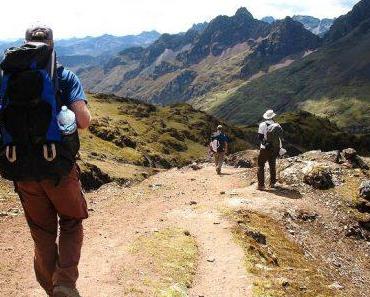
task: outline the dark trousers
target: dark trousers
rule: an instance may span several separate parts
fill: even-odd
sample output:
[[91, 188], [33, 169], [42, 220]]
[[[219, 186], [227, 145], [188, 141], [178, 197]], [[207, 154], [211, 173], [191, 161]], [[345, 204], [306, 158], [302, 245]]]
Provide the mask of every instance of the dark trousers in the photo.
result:
[[[27, 222], [30, 228], [31, 234], [35, 244], [34, 265], [37, 280], [47, 293], [51, 296], [54, 286], [63, 285], [74, 288], [79, 275], [78, 268], [83, 238], [83, 231], [82, 222], [88, 215], [86, 202], [82, 194], [79, 178], [79, 170], [76, 165], [67, 177], [63, 178], [56, 187], [55, 182], [46, 180], [39, 182], [20, 182], [16, 183], [16, 190], [22, 202]], [[59, 240], [57, 244], [58, 224], [60, 229]]]
[[276, 181], [276, 162], [278, 155], [278, 151], [276, 150], [271, 150], [261, 149], [260, 152], [258, 159], [258, 186], [260, 187], [264, 187], [265, 185], [265, 165], [267, 161], [269, 163], [270, 173], [270, 185], [275, 185]]

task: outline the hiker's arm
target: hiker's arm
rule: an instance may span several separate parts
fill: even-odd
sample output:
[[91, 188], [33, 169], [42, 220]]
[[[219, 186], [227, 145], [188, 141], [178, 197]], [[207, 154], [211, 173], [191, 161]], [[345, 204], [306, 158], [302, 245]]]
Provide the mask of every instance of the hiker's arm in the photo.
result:
[[91, 119], [91, 116], [89, 110], [85, 101], [83, 100], [78, 100], [80, 101], [73, 102], [71, 105], [71, 110], [75, 113], [76, 117], [77, 125], [79, 129], [85, 129], [89, 127]]

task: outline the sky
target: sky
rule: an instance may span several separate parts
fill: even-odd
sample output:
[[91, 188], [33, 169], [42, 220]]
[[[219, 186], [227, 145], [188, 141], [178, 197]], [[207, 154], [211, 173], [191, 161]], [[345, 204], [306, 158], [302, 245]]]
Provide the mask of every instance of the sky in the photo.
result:
[[321, 18], [330, 18], [337, 17], [348, 12], [358, 0], [103, 0], [99, 1], [77, 0], [18, 0], [16, 1], [2, 1], [1, 8], [2, 13], [0, 20], [1, 25], [0, 40], [9, 39], [23, 38], [25, 29], [30, 26], [37, 24], [44, 24], [52, 27], [54, 31], [54, 37], [58, 39], [74, 37], [97, 36], [104, 34], [120, 35], [137, 34], [143, 31], [157, 30], [161, 33], [176, 33], [186, 31], [195, 23], [209, 21], [219, 15], [233, 15], [239, 7], [246, 7], [257, 19], [269, 15], [280, 18], [290, 15], [299, 14], [310, 15]]

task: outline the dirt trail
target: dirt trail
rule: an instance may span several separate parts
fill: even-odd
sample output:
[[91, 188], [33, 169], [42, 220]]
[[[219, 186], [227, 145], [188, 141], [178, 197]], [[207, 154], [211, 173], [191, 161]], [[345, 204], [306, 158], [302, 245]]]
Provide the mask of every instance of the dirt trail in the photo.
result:
[[[207, 166], [198, 172], [191, 169], [178, 170], [174, 169], [154, 176], [135, 187], [124, 189], [110, 185], [105, 186], [97, 192], [88, 194], [87, 199], [92, 210], [90, 218], [85, 223], [85, 243], [80, 267], [81, 273], [78, 285], [83, 296], [87, 297], [94, 296], [102, 297], [109, 296], [134, 296], [127, 292], [127, 286], [136, 274], [130, 275], [126, 271], [140, 271], [128, 252], [130, 245], [139, 236], [148, 232], [170, 226], [183, 227], [196, 237], [200, 251], [199, 265], [194, 284], [188, 295], [196, 297], [201, 296], [219, 297], [224, 296], [251, 296], [252, 276], [247, 274], [243, 265], [243, 251], [232, 239], [229, 223], [222, 216], [222, 210], [225, 205], [225, 196], [221, 192], [248, 186], [242, 177], [240, 169], [226, 168], [225, 175], [217, 176], [211, 166]], [[0, 251], [2, 255], [0, 262], [0, 279], [1, 296], [44, 297], [34, 278], [32, 267], [32, 243], [23, 218], [17, 217], [0, 222]]]

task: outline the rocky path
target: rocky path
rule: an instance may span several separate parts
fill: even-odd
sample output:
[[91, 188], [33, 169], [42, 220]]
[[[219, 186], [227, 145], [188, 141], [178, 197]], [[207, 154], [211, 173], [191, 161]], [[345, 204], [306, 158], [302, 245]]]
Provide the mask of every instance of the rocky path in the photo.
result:
[[[150, 259], [139, 259], [130, 252], [133, 244], [143, 235], [153, 234], [169, 227], [186, 229], [196, 240], [200, 255], [193, 284], [188, 292], [188, 297], [245, 297], [252, 296], [252, 285], [255, 277], [247, 273], [244, 264], [244, 256], [241, 248], [232, 237], [232, 225], [225, 215], [225, 211], [244, 209], [265, 215], [284, 225], [288, 238], [302, 246], [309, 259], [332, 274], [328, 279], [343, 292], [334, 296], [367, 296], [370, 275], [368, 269], [369, 243], [348, 239], [342, 235], [339, 229], [344, 212], [338, 217], [329, 206], [333, 203], [329, 192], [323, 192], [330, 197], [325, 199], [316, 192], [306, 194], [284, 187], [279, 190], [264, 192], [257, 191], [252, 183], [255, 179], [255, 169], [244, 170], [226, 167], [222, 176], [217, 176], [212, 165], [205, 165], [201, 170], [185, 169], [174, 169], [160, 173], [131, 188], [121, 188], [112, 184], [105, 185], [100, 190], [86, 195], [90, 210], [90, 217], [85, 223], [85, 240], [80, 267], [81, 273], [78, 285], [83, 297], [154, 296], [151, 290], [144, 283], [143, 277], [145, 268], [150, 266]], [[20, 216], [0, 218], [0, 296], [15, 297], [38, 297], [45, 296], [35, 280], [32, 265], [32, 242], [24, 218]], [[300, 223], [293, 218], [300, 214], [309, 215], [307, 222]], [[151, 271], [151, 276], [156, 276], [157, 271]], [[345, 286], [337, 285], [337, 280]], [[311, 214], [314, 219], [310, 221]]]
[[[241, 170], [229, 168], [225, 170], [226, 175], [216, 176], [211, 166], [197, 171], [191, 169], [171, 170], [157, 175], [132, 188], [122, 189], [112, 185], [106, 185], [97, 192], [86, 195], [92, 214], [85, 224], [86, 236], [80, 268], [81, 276], [78, 284], [83, 296], [111, 297], [116, 296], [134, 296], [126, 290], [130, 280], [136, 275], [125, 275], [122, 271], [136, 271], [135, 262], [128, 252], [131, 243], [141, 234], [170, 226], [185, 228], [196, 238], [200, 252], [199, 264], [194, 284], [189, 293], [190, 296], [228, 296], [251, 296], [252, 277], [246, 273], [243, 263], [243, 251], [232, 239], [229, 222], [223, 217], [222, 212], [225, 205], [225, 196], [222, 192], [246, 186], [246, 181], [240, 176]], [[0, 261], [0, 279], [1, 296], [11, 296], [35, 297], [44, 296], [34, 279], [32, 268], [32, 244], [23, 217], [17, 217], [0, 222], [0, 250], [2, 254]]]

